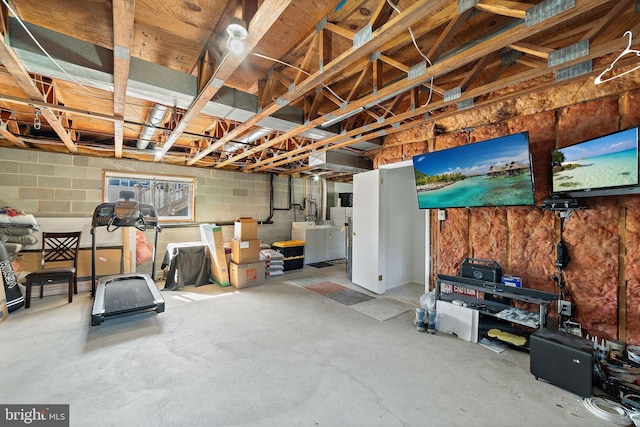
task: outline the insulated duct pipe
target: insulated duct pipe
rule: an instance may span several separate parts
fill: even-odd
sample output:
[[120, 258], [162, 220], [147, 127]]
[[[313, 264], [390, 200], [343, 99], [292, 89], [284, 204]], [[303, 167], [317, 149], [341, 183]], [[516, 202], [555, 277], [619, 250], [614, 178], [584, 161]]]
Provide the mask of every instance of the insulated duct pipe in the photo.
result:
[[160, 127], [168, 111], [169, 107], [162, 105], [158, 104], [154, 104], [149, 114], [146, 125], [141, 132], [138, 140], [136, 146], [139, 149], [146, 149], [155, 133], [156, 133], [156, 127]]

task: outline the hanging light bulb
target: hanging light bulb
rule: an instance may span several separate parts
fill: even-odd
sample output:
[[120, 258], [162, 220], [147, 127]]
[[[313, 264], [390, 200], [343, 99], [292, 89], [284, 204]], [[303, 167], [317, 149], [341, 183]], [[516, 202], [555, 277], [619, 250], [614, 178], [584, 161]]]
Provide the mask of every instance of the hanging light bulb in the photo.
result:
[[227, 48], [232, 54], [239, 55], [243, 53], [244, 49], [244, 42], [241, 40], [234, 38], [230, 37], [227, 42]]
[[226, 30], [228, 35], [227, 45], [227, 49], [232, 53], [238, 55], [244, 52], [244, 41], [248, 34], [245, 22], [242, 20], [235, 17], [232, 17], [228, 25]]

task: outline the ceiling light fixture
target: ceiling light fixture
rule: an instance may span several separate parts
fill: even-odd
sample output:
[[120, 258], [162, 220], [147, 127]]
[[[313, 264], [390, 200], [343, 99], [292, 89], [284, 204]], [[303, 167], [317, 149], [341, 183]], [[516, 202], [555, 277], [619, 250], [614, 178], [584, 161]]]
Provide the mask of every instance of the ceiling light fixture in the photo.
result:
[[226, 45], [228, 50], [232, 53], [238, 55], [242, 54], [244, 51], [244, 41], [247, 37], [248, 33], [245, 22], [242, 20], [235, 17], [232, 17], [226, 29], [228, 36], [227, 44]]

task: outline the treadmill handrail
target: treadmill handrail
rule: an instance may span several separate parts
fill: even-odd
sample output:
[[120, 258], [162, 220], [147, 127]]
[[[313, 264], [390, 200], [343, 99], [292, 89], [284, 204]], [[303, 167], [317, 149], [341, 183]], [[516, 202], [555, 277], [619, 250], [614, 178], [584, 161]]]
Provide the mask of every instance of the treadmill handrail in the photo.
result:
[[[135, 224], [123, 218], [121, 223], [117, 223], [116, 207], [119, 202], [131, 204], [129, 200], [113, 202], [106, 202], [98, 205], [94, 211], [90, 232], [92, 236], [92, 290], [91, 295], [95, 297], [96, 285], [96, 236], [95, 229], [98, 227], [107, 227], [107, 232], [113, 232], [122, 227], [134, 227], [141, 231], [146, 231], [150, 225], [155, 228], [152, 261], [152, 273], [151, 277], [155, 280], [156, 265], [155, 266], [158, 239], [158, 235], [161, 231], [161, 227], [159, 221], [156, 210], [152, 205], [136, 202], [134, 206], [129, 205], [127, 208], [137, 210], [139, 214], [136, 219]], [[122, 259], [124, 255], [124, 250], [121, 256], [121, 267], [123, 263]], [[109, 219], [105, 221], [108, 216]]]

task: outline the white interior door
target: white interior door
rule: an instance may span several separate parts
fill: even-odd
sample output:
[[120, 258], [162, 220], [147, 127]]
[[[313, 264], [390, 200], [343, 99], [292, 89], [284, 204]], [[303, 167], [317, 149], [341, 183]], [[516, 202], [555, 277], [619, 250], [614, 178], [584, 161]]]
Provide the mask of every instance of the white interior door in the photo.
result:
[[353, 188], [353, 216], [352, 239], [352, 280], [355, 284], [378, 294], [384, 293], [385, 289], [382, 282], [378, 280], [380, 273], [380, 240], [379, 227], [380, 215], [379, 211], [380, 195], [379, 170], [371, 171], [354, 175]]

